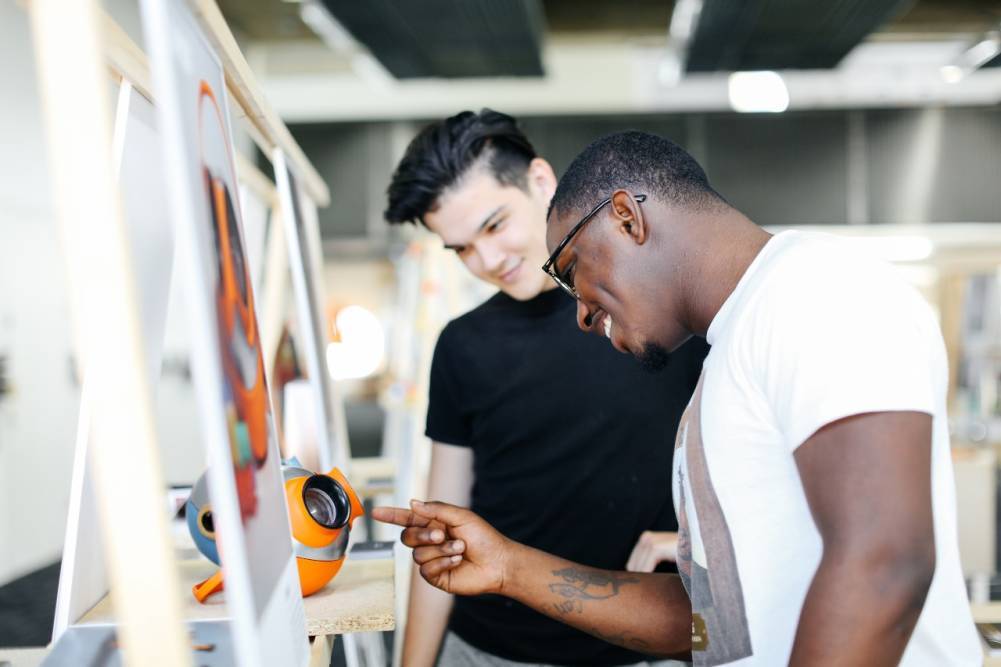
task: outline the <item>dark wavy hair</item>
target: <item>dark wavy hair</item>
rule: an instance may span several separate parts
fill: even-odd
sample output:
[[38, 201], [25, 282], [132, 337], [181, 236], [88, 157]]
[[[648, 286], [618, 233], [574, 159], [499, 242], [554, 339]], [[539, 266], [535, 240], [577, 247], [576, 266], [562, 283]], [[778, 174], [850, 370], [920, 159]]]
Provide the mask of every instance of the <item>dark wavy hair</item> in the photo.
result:
[[389, 223], [422, 222], [426, 213], [434, 210], [442, 193], [461, 179], [474, 164], [485, 163], [500, 184], [527, 189], [527, 167], [537, 154], [526, 136], [522, 133], [513, 117], [487, 108], [477, 113], [465, 111], [427, 126], [411, 141], [395, 171], [387, 191], [388, 204], [383, 216]]

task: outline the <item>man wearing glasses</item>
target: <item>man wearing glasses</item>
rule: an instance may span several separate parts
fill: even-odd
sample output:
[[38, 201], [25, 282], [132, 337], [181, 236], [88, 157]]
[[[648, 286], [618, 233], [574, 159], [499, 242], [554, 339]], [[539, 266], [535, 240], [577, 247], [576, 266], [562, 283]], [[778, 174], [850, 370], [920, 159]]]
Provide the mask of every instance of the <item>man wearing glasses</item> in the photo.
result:
[[678, 575], [599, 570], [516, 543], [469, 511], [441, 503], [415, 503], [411, 510], [378, 508], [374, 518], [407, 526], [402, 535], [427, 582], [455, 594], [499, 593], [608, 641], [665, 655], [690, 653], [696, 665], [976, 665], [982, 661], [961, 574], [945, 400], [948, 376], [944, 345], [932, 309], [888, 266], [855, 253], [847, 242], [828, 235], [790, 231], [771, 236], [714, 192], [697, 162], [670, 141], [648, 134], [632, 131], [596, 140], [570, 165], [553, 198], [548, 223], [546, 272], [576, 301], [579, 328], [607, 337], [615, 348], [656, 367], [691, 336], [705, 337], [713, 347], [678, 431], [672, 485], [679, 518]]
[[[575, 302], [538, 269], [547, 257], [545, 215], [557, 182], [551, 166], [540, 158], [510, 116], [485, 109], [480, 113], [465, 112], [428, 126], [413, 140], [397, 168], [388, 191], [387, 221], [421, 222], [451, 248], [474, 275], [500, 289], [493, 298], [447, 325], [438, 340], [431, 371], [427, 432], [433, 443], [429, 493], [434, 497], [474, 510], [516, 540], [597, 567], [652, 572], [658, 561], [673, 557], [677, 526], [670, 491], [672, 447], [678, 421], [694, 389], [707, 348], [701, 341], [684, 346], [661, 373], [647, 374], [599, 340], [579, 331], [573, 321]], [[431, 667], [441, 647], [440, 666], [533, 664], [630, 665], [647, 663], [642, 647], [623, 648], [558, 622], [511, 600], [493, 596], [454, 600], [414, 576], [402, 660], [407, 667]]]

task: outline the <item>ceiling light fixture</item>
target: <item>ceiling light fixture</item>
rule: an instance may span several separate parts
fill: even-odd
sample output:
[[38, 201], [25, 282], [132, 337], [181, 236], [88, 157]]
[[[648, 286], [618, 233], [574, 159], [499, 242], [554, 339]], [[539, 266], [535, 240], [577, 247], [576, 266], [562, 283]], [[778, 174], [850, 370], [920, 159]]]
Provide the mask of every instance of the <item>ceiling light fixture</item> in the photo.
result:
[[940, 68], [940, 74], [942, 78], [946, 83], [953, 84], [957, 83], [965, 77], [964, 69], [956, 65], [945, 65]]
[[1001, 53], [1001, 33], [994, 31], [988, 33], [979, 41], [960, 54], [950, 63], [940, 68], [940, 73], [944, 81], [948, 83], [957, 83], [990, 61]]
[[754, 71], [752, 72], [735, 72], [730, 75], [728, 81], [728, 90], [730, 105], [736, 112], [784, 112], [789, 106], [790, 100], [788, 90], [783, 79], [776, 71]]

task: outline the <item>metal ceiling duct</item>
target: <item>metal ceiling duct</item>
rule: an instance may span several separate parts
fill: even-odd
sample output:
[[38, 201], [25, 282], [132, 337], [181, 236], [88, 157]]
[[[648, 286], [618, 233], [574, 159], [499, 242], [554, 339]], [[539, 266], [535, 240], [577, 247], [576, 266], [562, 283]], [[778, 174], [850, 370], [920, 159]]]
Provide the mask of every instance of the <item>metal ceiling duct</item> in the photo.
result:
[[418, 2], [403, 0], [322, 0], [325, 7], [357, 41], [365, 46], [393, 76], [399, 79], [431, 77], [450, 78], [477, 77], [537, 77], [543, 75], [540, 51], [545, 27], [540, 0], [425, 0]]
[[869, 34], [914, 4], [914, 0], [831, 0], [827, 2], [812, 0], [704, 0], [696, 29], [687, 54], [686, 71], [694, 72], [805, 69], [823, 69], [835, 67], [845, 55]]

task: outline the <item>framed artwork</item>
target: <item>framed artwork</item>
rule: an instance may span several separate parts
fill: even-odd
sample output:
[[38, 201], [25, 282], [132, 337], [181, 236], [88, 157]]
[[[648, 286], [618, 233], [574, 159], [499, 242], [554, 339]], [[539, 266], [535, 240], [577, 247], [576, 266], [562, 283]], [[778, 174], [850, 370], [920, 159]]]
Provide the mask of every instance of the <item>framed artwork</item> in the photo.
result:
[[322, 253], [315, 206], [301, 188], [297, 178], [281, 149], [276, 149], [272, 156], [283, 219], [299, 329], [298, 345], [305, 363], [306, 376], [312, 389], [317, 447], [316, 463], [322, 471], [336, 466], [346, 472], [350, 463], [350, 452], [336, 388], [327, 366], [326, 346], [328, 341], [323, 313], [324, 297], [322, 278]]
[[167, 188], [179, 246], [178, 273], [183, 283], [192, 340], [192, 374], [207, 451], [209, 492], [224, 574], [226, 606], [233, 625], [235, 651], [239, 665], [304, 665], [308, 658], [305, 620], [293, 554], [275, 429], [266, 378], [235, 170], [224, 75], [220, 61], [184, 2], [173, 0], [142, 0], [141, 7], [150, 56], [167, 169]]

